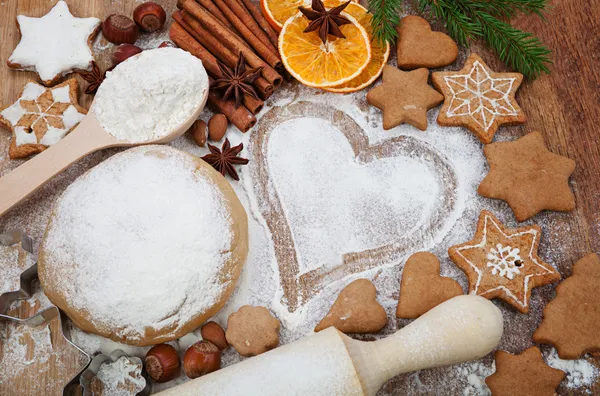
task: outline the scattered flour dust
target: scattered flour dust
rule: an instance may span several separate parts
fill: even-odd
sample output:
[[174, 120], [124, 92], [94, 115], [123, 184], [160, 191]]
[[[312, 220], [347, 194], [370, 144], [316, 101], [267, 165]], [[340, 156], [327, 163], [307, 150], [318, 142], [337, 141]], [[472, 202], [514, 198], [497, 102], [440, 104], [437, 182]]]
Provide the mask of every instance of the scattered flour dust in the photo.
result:
[[42, 249], [47, 260], [40, 275], [45, 277], [47, 287], [64, 296], [74, 310], [86, 312], [100, 332], [119, 330], [117, 335], [134, 340], [144, 336], [147, 327], [160, 331], [167, 328], [176, 331], [193, 317], [203, 313], [219, 300], [227, 283], [220, 280], [221, 270], [231, 255], [233, 235], [231, 231], [234, 222], [223, 205], [223, 193], [196, 168], [196, 162], [188, 155], [164, 146], [146, 146], [129, 150], [112, 157], [80, 178], [66, 190], [58, 203]]
[[208, 91], [208, 77], [201, 61], [187, 52], [177, 48], [160, 48], [146, 51], [120, 64], [112, 71], [107, 73], [107, 77], [99, 88], [92, 106], [93, 112], [104, 129], [119, 140], [131, 143], [141, 143], [163, 138], [171, 133], [192, 117], [205, 99]]
[[457, 365], [456, 365], [454, 369], [460, 380], [464, 382], [463, 396], [489, 396], [491, 393], [485, 382], [485, 378], [494, 373], [495, 371], [495, 364], [492, 363], [492, 368], [480, 362], [469, 362]]
[[20, 274], [35, 264], [35, 257], [21, 248], [20, 244], [16, 244], [9, 246], [0, 245], [0, 295], [4, 293], [16, 291], [20, 290]]
[[556, 350], [552, 349], [548, 355], [547, 354], [546, 360], [549, 366], [563, 371], [567, 373], [567, 377], [563, 382], [567, 388], [577, 388], [590, 386], [597, 380], [599, 373], [599, 369], [595, 366], [585, 359], [573, 360], [564, 360], [559, 358]]
[[90, 382], [90, 387], [92, 391], [92, 396], [133, 396], [142, 391], [146, 385], [146, 381], [142, 374], [142, 365], [131, 361], [128, 357], [122, 356], [114, 362], [108, 362], [101, 365], [96, 376]]

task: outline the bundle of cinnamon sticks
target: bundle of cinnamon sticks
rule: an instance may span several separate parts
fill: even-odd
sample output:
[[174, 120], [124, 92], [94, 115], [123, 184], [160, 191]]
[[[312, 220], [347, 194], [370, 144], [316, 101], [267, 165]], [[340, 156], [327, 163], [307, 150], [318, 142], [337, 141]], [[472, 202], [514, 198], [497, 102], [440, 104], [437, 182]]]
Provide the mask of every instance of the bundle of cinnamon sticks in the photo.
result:
[[279, 87], [283, 79], [279, 72], [282, 66], [277, 47], [278, 35], [251, 0], [179, 0], [178, 5], [179, 10], [173, 16], [174, 20], [170, 32], [171, 39], [176, 45], [201, 59], [212, 81], [223, 76], [217, 62], [221, 62], [233, 70], [242, 55], [251, 68], [262, 67], [261, 75], [253, 85], [260, 99], [247, 94], [243, 97], [243, 104], [236, 108], [234, 100], [223, 100], [220, 94], [210, 91], [207, 103], [216, 111], [224, 114], [230, 122], [244, 133], [256, 124], [255, 116], [262, 108], [265, 100]]

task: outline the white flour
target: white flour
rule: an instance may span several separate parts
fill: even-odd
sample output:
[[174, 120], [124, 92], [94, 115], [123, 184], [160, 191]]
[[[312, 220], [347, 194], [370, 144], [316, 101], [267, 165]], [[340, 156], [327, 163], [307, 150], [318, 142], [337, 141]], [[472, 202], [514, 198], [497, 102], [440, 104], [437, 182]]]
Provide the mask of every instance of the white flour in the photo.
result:
[[141, 143], [159, 139], [167, 136], [189, 119], [203, 103], [208, 90], [208, 77], [201, 61], [183, 50], [172, 48], [163, 48], [146, 51], [118, 65], [113, 71], [109, 73], [97, 92], [92, 109], [103, 128], [117, 139], [131, 143]]
[[26, 252], [18, 245], [6, 246], [0, 245], [0, 295], [4, 293], [16, 291], [20, 290], [20, 274], [35, 264], [35, 257], [32, 255]]
[[101, 364], [96, 377], [103, 384], [103, 390], [102, 395], [119, 396], [132, 396], [143, 390], [146, 385], [146, 381], [141, 374], [142, 370], [141, 364], [134, 363], [124, 356], [113, 362]]
[[80, 178], [67, 189], [58, 205], [42, 251], [46, 253], [46, 266], [40, 269], [40, 278], [52, 280], [53, 290], [64, 295], [73, 309], [86, 312], [100, 331], [116, 331], [121, 336], [136, 340], [143, 336], [147, 328], [177, 330], [193, 317], [203, 313], [217, 302], [228, 282], [221, 282], [220, 272], [232, 253], [232, 219], [222, 203], [223, 193], [199, 171], [195, 172], [196, 164], [191, 157], [165, 146], [146, 146], [129, 150], [113, 157]]
[[556, 369], [562, 370], [567, 373], [567, 378], [562, 382], [566, 384], [567, 388], [578, 388], [592, 385], [598, 377], [599, 373], [599, 369], [595, 366], [585, 359], [573, 360], [564, 360], [559, 358], [557, 352], [553, 349], [547, 354], [546, 358], [548, 365]]

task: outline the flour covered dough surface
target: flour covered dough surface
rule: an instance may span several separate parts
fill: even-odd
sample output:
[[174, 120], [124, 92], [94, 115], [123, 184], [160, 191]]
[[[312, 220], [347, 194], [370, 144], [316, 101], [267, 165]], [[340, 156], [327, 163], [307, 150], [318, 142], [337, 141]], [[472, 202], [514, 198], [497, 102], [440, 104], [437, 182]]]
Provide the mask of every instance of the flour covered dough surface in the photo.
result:
[[228, 182], [204, 162], [183, 152], [169, 147], [148, 146], [129, 150], [110, 158], [77, 179], [62, 195], [54, 208], [40, 251], [39, 271], [43, 289], [53, 303], [62, 308], [79, 328], [114, 340], [136, 345], [149, 345], [177, 338], [193, 330], [220, 310], [233, 290], [247, 254], [248, 230], [246, 213]]

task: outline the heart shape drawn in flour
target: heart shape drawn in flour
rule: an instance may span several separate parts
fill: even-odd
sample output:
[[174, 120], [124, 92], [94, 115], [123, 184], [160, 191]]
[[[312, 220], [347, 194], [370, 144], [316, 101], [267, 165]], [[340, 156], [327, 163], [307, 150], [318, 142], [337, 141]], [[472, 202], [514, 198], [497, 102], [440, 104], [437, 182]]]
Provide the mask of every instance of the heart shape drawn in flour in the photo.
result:
[[367, 135], [353, 119], [342, 111], [322, 103], [299, 102], [285, 107], [274, 107], [262, 116], [253, 132], [249, 146], [250, 164], [259, 210], [271, 232], [284, 300], [290, 312], [294, 312], [326, 286], [347, 276], [398, 262], [403, 258], [432, 244], [443, 236], [457, 201], [457, 176], [445, 156], [424, 141], [408, 136], [396, 137], [371, 146]]

